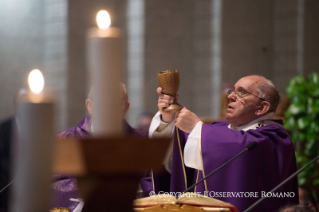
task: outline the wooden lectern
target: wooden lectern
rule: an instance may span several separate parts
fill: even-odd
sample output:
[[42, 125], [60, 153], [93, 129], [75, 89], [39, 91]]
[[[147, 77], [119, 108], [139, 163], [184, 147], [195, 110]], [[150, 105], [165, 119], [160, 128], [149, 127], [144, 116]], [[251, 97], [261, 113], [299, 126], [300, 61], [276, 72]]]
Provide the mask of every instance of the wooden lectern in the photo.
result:
[[162, 162], [169, 143], [169, 139], [151, 139], [136, 137], [126, 137], [95, 138], [82, 140], [76, 139], [62, 139], [55, 142], [55, 150], [53, 168], [54, 173], [68, 174], [77, 177], [81, 195], [85, 203], [82, 212], [117, 211], [133, 211], [132, 207], [132, 203], [135, 198], [139, 180], [145, 171], [161, 169]]

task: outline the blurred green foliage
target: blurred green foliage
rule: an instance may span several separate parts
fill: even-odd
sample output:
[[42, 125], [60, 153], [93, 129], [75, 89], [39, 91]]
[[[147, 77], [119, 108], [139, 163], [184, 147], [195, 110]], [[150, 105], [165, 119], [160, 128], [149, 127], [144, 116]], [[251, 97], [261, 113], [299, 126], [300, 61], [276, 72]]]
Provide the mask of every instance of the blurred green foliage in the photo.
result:
[[[288, 131], [294, 144], [298, 169], [305, 165], [319, 154], [319, 75], [316, 73], [310, 73], [307, 77], [299, 76], [292, 78], [287, 88], [287, 95], [290, 100], [290, 105], [285, 114], [285, 127]], [[318, 166], [318, 162], [313, 164], [298, 175], [299, 185], [302, 185], [312, 189], [313, 191], [319, 188]]]

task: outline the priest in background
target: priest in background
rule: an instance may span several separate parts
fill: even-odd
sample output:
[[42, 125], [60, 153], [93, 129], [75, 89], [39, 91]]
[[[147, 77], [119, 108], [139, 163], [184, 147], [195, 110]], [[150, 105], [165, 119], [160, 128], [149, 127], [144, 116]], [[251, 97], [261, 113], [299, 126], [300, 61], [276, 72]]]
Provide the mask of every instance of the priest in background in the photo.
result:
[[298, 189], [299, 193], [299, 204], [302, 205], [308, 206], [310, 208], [314, 211], [317, 211], [317, 205], [315, 200], [310, 190], [304, 187], [300, 187], [300, 185]]
[[284, 207], [279, 211], [277, 212], [313, 212], [313, 210], [309, 207], [305, 205], [291, 205], [289, 206]]
[[[72, 201], [69, 199], [76, 199], [80, 198], [76, 180], [74, 177], [70, 176], [56, 174], [54, 177], [53, 189], [54, 191], [54, 207], [58, 207], [69, 208], [73, 211], [77, 206], [80, 203], [76, 201]], [[92, 88], [85, 103], [89, 114], [80, 122], [78, 126], [68, 129], [59, 133], [56, 137], [63, 138], [74, 138], [84, 139], [89, 138], [94, 130], [94, 126], [91, 125], [92, 103], [95, 100], [91, 98], [94, 91]], [[126, 90], [125, 85], [121, 83], [120, 86], [121, 92], [122, 112], [122, 116], [123, 120], [122, 125], [123, 132], [124, 132], [128, 135], [146, 137], [147, 133], [140, 130], [134, 129], [128, 124], [124, 118], [126, 113], [128, 110], [130, 105], [128, 101], [128, 96]]]
[[[271, 81], [261, 76], [252, 75], [240, 79], [228, 93], [229, 102], [226, 116], [227, 122], [215, 122], [211, 124], [204, 124], [198, 116], [184, 107], [179, 113], [169, 112], [164, 112], [163, 109], [173, 103], [174, 97], [163, 94], [160, 87], [156, 90], [159, 94], [158, 105], [159, 111], [155, 116], [150, 127], [149, 136], [154, 137], [170, 136], [174, 138], [171, 148], [164, 161], [164, 165], [167, 171], [164, 175], [154, 175], [154, 184], [142, 186], [152, 188], [156, 194], [161, 191], [178, 192], [183, 192], [194, 183], [200, 180], [243, 150], [250, 143], [255, 141], [259, 144], [252, 150], [242, 155], [198, 185], [193, 191], [233, 204], [239, 211], [243, 211], [276, 186], [296, 171], [296, 162], [294, 148], [288, 133], [284, 128], [282, 120], [276, 120], [272, 118], [280, 100], [279, 93]], [[278, 189], [276, 193], [290, 195], [290, 197], [268, 197], [251, 211], [264, 212], [275, 211], [288, 204], [298, 204], [298, 191], [297, 178], [295, 178]]]

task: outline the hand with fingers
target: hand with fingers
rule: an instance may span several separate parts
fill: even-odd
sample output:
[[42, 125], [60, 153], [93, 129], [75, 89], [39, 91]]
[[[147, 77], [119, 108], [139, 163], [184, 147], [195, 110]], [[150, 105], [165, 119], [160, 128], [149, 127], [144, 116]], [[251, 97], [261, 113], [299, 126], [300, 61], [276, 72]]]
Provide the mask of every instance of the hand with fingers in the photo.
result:
[[[159, 94], [158, 105], [159, 110], [162, 115], [162, 121], [166, 122], [170, 122], [173, 118], [175, 114], [175, 112], [173, 111], [163, 111], [163, 109], [167, 108], [169, 105], [173, 103], [174, 99], [174, 97], [167, 95], [162, 93], [162, 88], [160, 87], [157, 88], [157, 93]], [[175, 97], [175, 99], [176, 97], [176, 101], [179, 97], [177, 93]]]
[[199, 121], [201, 121], [199, 117], [194, 113], [184, 107], [181, 111], [177, 113], [175, 124], [175, 126], [182, 130], [183, 131], [189, 133], [191, 132]]

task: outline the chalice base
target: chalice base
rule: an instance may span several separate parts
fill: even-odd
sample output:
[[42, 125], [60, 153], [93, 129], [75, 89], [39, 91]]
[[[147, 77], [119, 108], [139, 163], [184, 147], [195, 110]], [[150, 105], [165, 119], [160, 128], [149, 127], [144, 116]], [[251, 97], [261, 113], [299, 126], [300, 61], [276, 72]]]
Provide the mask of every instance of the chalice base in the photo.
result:
[[172, 104], [168, 107], [162, 110], [165, 112], [172, 111], [180, 111], [183, 107], [177, 103], [178, 104], [175, 103], [173, 104]]

